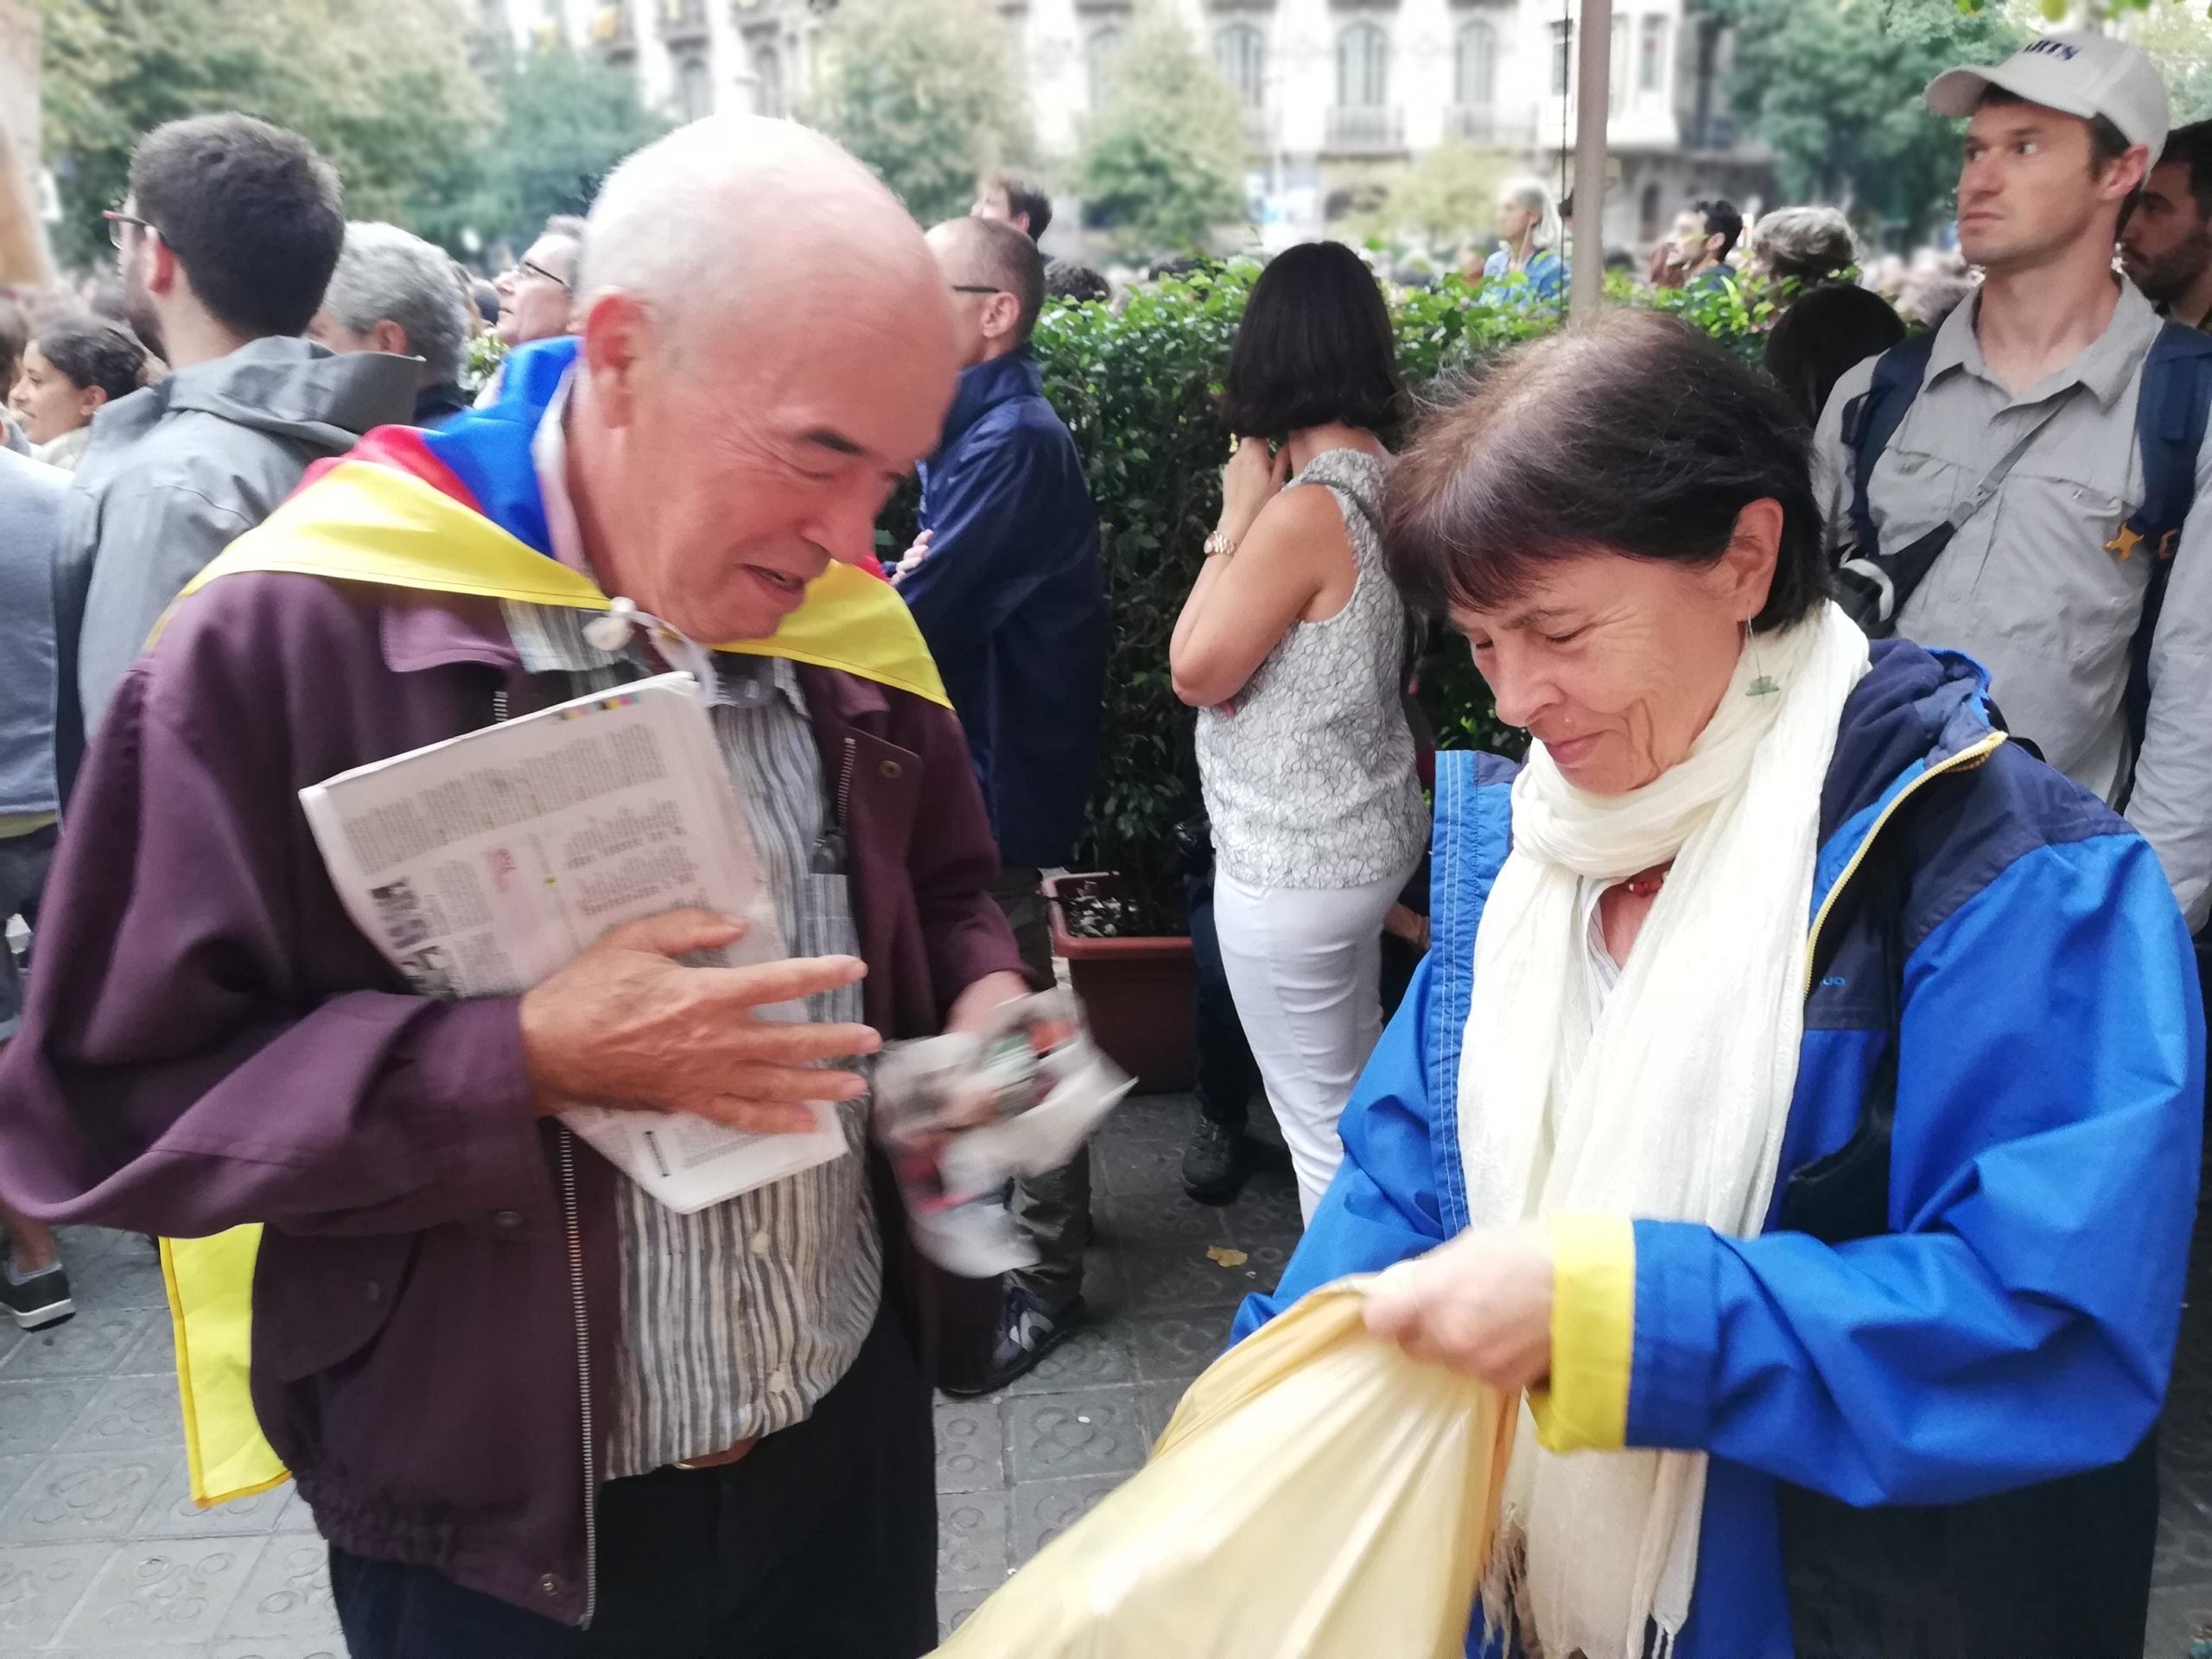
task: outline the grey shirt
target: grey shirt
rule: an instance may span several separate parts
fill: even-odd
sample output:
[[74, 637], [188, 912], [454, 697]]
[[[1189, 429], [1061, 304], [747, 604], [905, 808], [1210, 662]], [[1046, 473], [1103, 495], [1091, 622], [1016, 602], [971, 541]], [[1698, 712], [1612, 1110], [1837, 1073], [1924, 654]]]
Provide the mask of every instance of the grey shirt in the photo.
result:
[[[1959, 649], [1989, 670], [1993, 698], [2010, 728], [2039, 745], [2050, 764], [2110, 803], [2127, 797], [2127, 816], [2153, 846], [2193, 931], [2212, 912], [2212, 444], [2198, 457], [2196, 496], [2177, 554], [2151, 655], [2152, 695], [2142, 753], [2132, 757], [2125, 709], [2130, 646], [2141, 620], [2155, 549], [2126, 547], [2120, 531], [2145, 499], [2135, 416], [2145, 357], [2161, 324], [2148, 301], [2124, 283], [2110, 326], [2071, 364], [2015, 395], [1988, 370], [1975, 331], [1979, 296], [1961, 305], [1939, 329], [1922, 390], [1872, 471], [1869, 501], [1882, 546], [1899, 549], [1964, 509], [2004, 453], [2055, 405], [2053, 415], [1983, 511], [1964, 524], [1899, 613], [1897, 632], [1924, 645]], [[1870, 386], [1873, 359], [1846, 373], [1819, 423], [1815, 480], [1834, 548], [1850, 540], [1851, 461], [1840, 434], [1844, 409]]]
[[[619, 1478], [718, 1452], [801, 1422], [853, 1363], [879, 1308], [882, 1252], [865, 1176], [866, 1101], [840, 1107], [849, 1154], [688, 1216], [668, 1210], [629, 1181], [621, 1184], [622, 1308], [607, 1474]], [[715, 654], [712, 718], [721, 755], [734, 778], [791, 956], [858, 955], [859, 944], [846, 874], [833, 855], [818, 753], [795, 668], [786, 659]], [[566, 674], [577, 696], [658, 671], [636, 642], [620, 653], [601, 652], [584, 639], [585, 612], [510, 603], [505, 618], [526, 671]], [[859, 1022], [865, 1017], [858, 983], [807, 998], [806, 1018], [821, 1022]]]
[[[0, 626], [5, 629], [5, 650], [0, 652], [0, 818], [44, 817], [58, 810], [54, 758], [55, 645], [52, 592], [54, 555], [61, 510], [69, 483], [65, 474], [11, 452], [0, 450]], [[0, 823], [0, 836], [26, 826]]]

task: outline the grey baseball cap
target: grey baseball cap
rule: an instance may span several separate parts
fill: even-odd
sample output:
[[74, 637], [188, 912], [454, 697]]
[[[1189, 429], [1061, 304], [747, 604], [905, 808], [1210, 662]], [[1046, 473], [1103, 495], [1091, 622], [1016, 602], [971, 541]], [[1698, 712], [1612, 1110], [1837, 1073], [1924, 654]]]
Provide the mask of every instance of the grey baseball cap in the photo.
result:
[[1926, 106], [1936, 115], [1956, 118], [1972, 117], [1986, 89], [1997, 87], [2031, 103], [2087, 119], [2102, 115], [2132, 143], [2145, 144], [2155, 162], [2168, 137], [2171, 117], [2167, 89], [2156, 67], [2139, 51], [2121, 40], [2087, 32], [2069, 30], [2042, 36], [1997, 66], [1955, 67], [1936, 77], [1925, 90]]

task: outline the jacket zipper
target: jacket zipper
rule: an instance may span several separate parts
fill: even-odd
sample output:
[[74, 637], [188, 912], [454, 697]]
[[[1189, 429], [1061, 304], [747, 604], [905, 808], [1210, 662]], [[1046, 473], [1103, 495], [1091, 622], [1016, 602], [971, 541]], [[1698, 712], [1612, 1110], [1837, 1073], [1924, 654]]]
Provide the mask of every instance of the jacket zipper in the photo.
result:
[[1981, 740], [1927, 770], [1896, 794], [1860, 840], [1847, 864], [1830, 887], [1813, 922], [1807, 942], [1806, 991], [1809, 995], [1821, 934], [1840, 897], [1856, 874], [1880, 833], [1907, 800], [1934, 779], [1952, 772], [1971, 770], [1980, 766], [2008, 739], [2004, 732], [1992, 732]]
[[596, 1478], [592, 1393], [582, 1245], [575, 1173], [574, 1143], [571, 1133], [564, 1125], [558, 1129], [558, 1158], [563, 1216], [567, 1236], [580, 1391], [584, 1489], [584, 1521], [586, 1561], [585, 1604], [580, 1627], [588, 1628], [596, 1607]]
[[849, 798], [856, 761], [856, 738], [848, 734], [843, 740], [843, 757], [836, 798], [836, 827], [842, 832], [846, 831], [849, 822]]

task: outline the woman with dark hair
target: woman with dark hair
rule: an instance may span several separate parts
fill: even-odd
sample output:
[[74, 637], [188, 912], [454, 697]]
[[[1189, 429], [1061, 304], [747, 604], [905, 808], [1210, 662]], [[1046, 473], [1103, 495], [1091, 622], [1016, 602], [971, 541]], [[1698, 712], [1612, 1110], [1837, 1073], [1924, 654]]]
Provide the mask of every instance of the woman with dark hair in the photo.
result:
[[2141, 1652], [2158, 1498], [2150, 1442], [2174, 1347], [2198, 1173], [2204, 1047], [2189, 939], [2152, 849], [2120, 818], [1993, 727], [1977, 667], [1898, 639], [1870, 645], [1830, 601], [1803, 421], [1758, 373], [1668, 318], [1632, 313], [1510, 352], [1423, 433], [1392, 479], [1389, 541], [1401, 584], [1465, 632], [1503, 719], [1531, 733], [1529, 761], [1440, 757], [1432, 952], [1344, 1116], [1344, 1163], [1274, 1295], [1246, 1304], [1240, 1335], [1318, 1285], [1364, 1273], [1371, 1332], [1526, 1399], [1470, 1651], [1699, 1659]]
[[24, 352], [22, 371], [10, 396], [10, 406], [22, 423], [35, 459], [73, 471], [90, 439], [92, 416], [108, 403], [138, 390], [143, 383], [148, 355], [135, 336], [118, 325], [86, 315], [73, 315], [41, 323]]
[[1816, 424], [1837, 382], [1847, 371], [1866, 359], [1885, 352], [1905, 338], [1905, 325], [1890, 303], [1877, 294], [1852, 285], [1816, 288], [1788, 305], [1767, 337], [1764, 355], [1766, 370], [1809, 423]]
[[1176, 694], [1198, 709], [1198, 757], [1216, 853], [1215, 918], [1228, 981], [1298, 1176], [1302, 1209], [1311, 1216], [1341, 1157], [1336, 1120], [1379, 1033], [1381, 935], [1385, 915], [1420, 859], [1428, 823], [1400, 694], [1405, 671], [1407, 613], [1383, 563], [1378, 519], [1390, 458], [1379, 435], [1396, 429], [1402, 397], [1389, 315], [1373, 275], [1349, 247], [1318, 242], [1286, 250], [1253, 285], [1226, 369], [1223, 415], [1238, 443], [1224, 474], [1223, 513], [1171, 641]]

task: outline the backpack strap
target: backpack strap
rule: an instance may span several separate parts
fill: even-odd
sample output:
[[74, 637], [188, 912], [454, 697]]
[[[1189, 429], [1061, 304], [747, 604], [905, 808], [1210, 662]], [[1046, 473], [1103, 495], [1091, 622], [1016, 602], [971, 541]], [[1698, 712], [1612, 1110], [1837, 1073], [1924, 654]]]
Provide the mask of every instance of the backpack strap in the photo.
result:
[[1853, 493], [1850, 512], [1854, 543], [1863, 556], [1878, 551], [1870, 500], [1872, 472], [1921, 391], [1936, 336], [1931, 332], [1910, 338], [1884, 353], [1878, 360], [1867, 391], [1847, 406], [1842, 419], [1842, 437], [1853, 459]]
[[2164, 324], [2145, 357], [2138, 403], [2138, 446], [2144, 481], [2144, 500], [2126, 527], [2152, 563], [2141, 620], [2131, 645], [2126, 710], [2131, 737], [2139, 752], [2144, 737], [2151, 691], [2149, 668], [2150, 652], [2178, 542], [2196, 491], [2197, 467], [2212, 409], [2212, 335], [2170, 321]]

